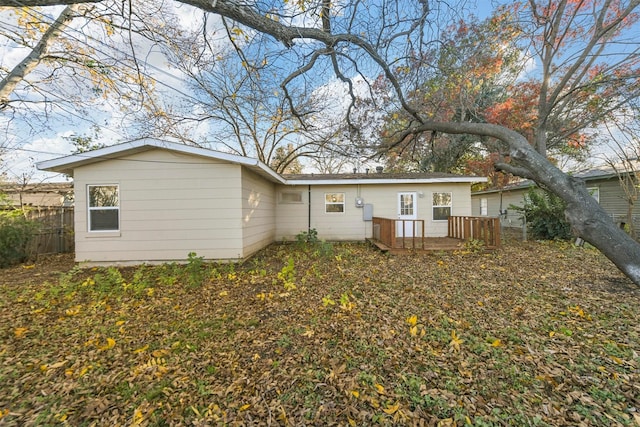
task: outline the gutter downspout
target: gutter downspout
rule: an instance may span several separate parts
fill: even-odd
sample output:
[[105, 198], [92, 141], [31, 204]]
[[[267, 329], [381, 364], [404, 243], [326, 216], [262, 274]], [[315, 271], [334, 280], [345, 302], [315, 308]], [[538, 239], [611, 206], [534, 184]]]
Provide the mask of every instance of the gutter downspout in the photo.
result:
[[311, 185], [308, 185], [308, 229], [307, 231], [309, 236], [311, 229]]

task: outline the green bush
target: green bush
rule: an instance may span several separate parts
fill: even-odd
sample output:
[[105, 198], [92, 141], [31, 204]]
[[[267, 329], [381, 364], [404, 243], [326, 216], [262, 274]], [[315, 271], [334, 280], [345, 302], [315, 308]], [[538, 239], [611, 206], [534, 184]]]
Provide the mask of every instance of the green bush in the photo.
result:
[[0, 210], [0, 268], [4, 268], [27, 260], [30, 254], [30, 242], [39, 229], [39, 224], [26, 218], [23, 211], [15, 209], [13, 210]]
[[565, 220], [565, 211], [566, 205], [559, 197], [547, 191], [537, 188], [531, 188], [526, 195], [523, 207], [513, 206], [509, 207], [524, 214], [529, 232], [533, 238], [543, 240], [570, 240], [572, 236], [570, 224]]

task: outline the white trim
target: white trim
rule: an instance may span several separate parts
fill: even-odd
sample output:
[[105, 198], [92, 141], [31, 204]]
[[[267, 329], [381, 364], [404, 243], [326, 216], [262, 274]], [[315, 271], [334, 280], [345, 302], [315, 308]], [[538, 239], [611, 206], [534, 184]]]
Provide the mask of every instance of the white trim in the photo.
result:
[[358, 185], [391, 184], [405, 183], [422, 184], [445, 183], [464, 183], [487, 182], [489, 178], [483, 177], [458, 176], [460, 177], [442, 178], [397, 178], [375, 179], [308, 179], [285, 180], [287, 185]]
[[[120, 185], [116, 183], [108, 183], [104, 184], [86, 184], [86, 189], [87, 222], [87, 232], [91, 234], [97, 233], [101, 235], [107, 233], [120, 233], [121, 210], [120, 189]], [[101, 206], [91, 207], [91, 197], [90, 188], [93, 187], [116, 187], [117, 195], [117, 206]], [[91, 213], [97, 210], [115, 210], [118, 214], [117, 218], [118, 222], [116, 229], [100, 230], [93, 230], [92, 228]]]
[[[431, 213], [433, 222], [445, 222], [449, 220], [447, 218], [443, 219], [435, 219], [434, 210], [437, 208], [449, 208], [449, 215], [452, 215], [453, 211], [453, 191], [436, 191], [432, 192], [431, 203], [432, 212]], [[434, 205], [433, 200], [435, 194], [450, 194], [450, 205]]]
[[165, 149], [185, 154], [189, 154], [206, 158], [225, 161], [236, 164], [259, 170], [279, 183], [285, 184], [286, 182], [282, 177], [263, 163], [256, 159], [178, 143], [148, 138], [144, 138], [91, 151], [58, 158], [37, 163], [36, 167], [41, 170], [46, 170], [56, 172], [63, 172], [72, 170], [76, 167], [101, 161], [112, 159], [116, 159], [129, 152], [133, 153], [147, 150], [153, 148]]
[[[344, 214], [346, 211], [346, 192], [335, 191], [337, 192], [325, 192], [323, 196], [324, 200], [324, 209], [325, 207], [324, 213], [328, 215]], [[327, 202], [327, 195], [335, 195], [342, 195], [342, 202], [335, 201], [337, 202]], [[342, 211], [338, 212], [328, 212], [327, 209], [328, 206], [339, 206], [342, 205]]]

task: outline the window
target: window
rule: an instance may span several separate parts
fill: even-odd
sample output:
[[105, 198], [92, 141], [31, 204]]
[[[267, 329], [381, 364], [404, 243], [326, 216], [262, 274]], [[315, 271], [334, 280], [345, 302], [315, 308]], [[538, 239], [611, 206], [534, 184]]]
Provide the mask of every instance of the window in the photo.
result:
[[402, 193], [398, 196], [400, 196], [400, 216], [410, 216], [414, 215], [414, 193]]
[[345, 193], [325, 193], [325, 213], [343, 213], [345, 210]]
[[447, 220], [451, 214], [452, 198], [452, 193], [448, 192], [441, 192], [437, 193], [433, 193], [433, 220], [438, 221], [443, 220]]
[[280, 193], [280, 203], [285, 204], [294, 204], [303, 203], [302, 195], [302, 191], [284, 191]]
[[480, 215], [483, 216], [487, 216], [488, 214], [488, 199], [486, 198], [481, 198], [480, 201]]
[[598, 203], [599, 203], [599, 187], [588, 187], [587, 190]]
[[89, 231], [119, 231], [119, 192], [118, 185], [88, 185], [88, 227]]

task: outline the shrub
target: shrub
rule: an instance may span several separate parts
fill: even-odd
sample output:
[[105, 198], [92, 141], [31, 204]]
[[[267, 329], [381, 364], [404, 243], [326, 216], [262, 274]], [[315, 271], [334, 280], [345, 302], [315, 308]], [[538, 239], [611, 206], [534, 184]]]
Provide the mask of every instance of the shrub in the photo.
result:
[[39, 229], [39, 223], [27, 219], [22, 210], [14, 209], [12, 210], [0, 210], [0, 268], [2, 268], [22, 262], [28, 259], [30, 255], [30, 244], [32, 239]]
[[566, 205], [559, 197], [547, 191], [537, 188], [531, 188], [526, 195], [523, 207], [514, 206], [510, 206], [510, 208], [523, 213], [526, 219], [528, 229], [533, 238], [544, 240], [568, 240], [572, 238], [571, 228], [569, 223], [565, 220], [565, 211]]
[[296, 241], [299, 245], [310, 244], [314, 245], [319, 242], [317, 229], [312, 228], [307, 231], [304, 231], [296, 235]]

